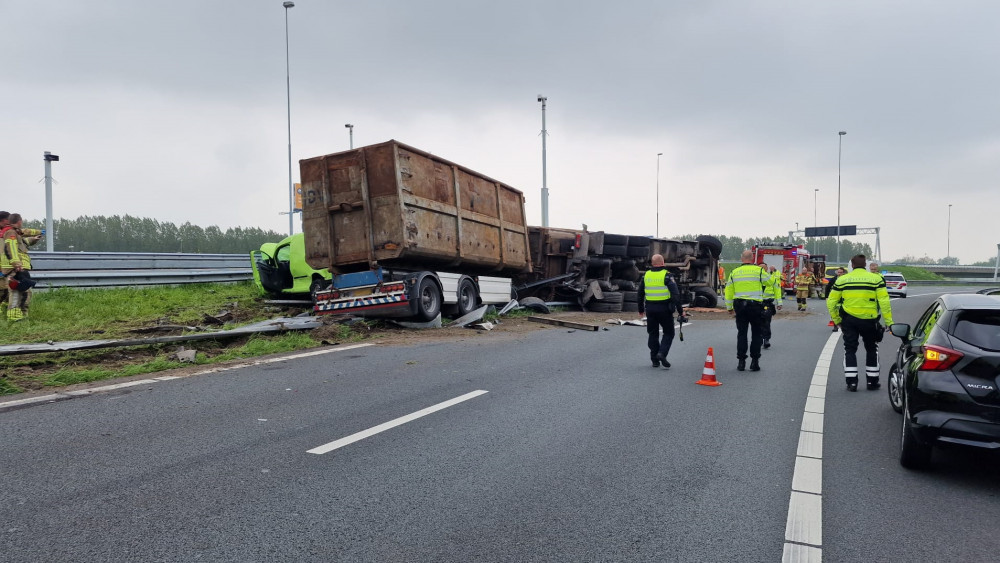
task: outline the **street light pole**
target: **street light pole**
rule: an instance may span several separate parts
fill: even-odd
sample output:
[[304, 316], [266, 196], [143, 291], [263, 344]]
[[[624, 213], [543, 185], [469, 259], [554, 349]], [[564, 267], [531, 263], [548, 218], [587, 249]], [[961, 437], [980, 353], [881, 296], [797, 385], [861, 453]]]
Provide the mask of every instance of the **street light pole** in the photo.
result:
[[947, 245], [946, 258], [950, 258], [950, 224], [951, 212], [952, 204], [948, 204], [948, 208], [947, 231]]
[[842, 147], [842, 139], [845, 134], [846, 136], [846, 131], [838, 131], [838, 187], [837, 210], [837, 265], [840, 266], [840, 244], [841, 194], [841, 169]]
[[660, 202], [659, 197], [660, 193], [659, 189], [660, 167], [660, 157], [664, 153], [657, 153], [657, 168], [656, 191], [656, 238], [659, 238], [659, 220]]
[[349, 148], [353, 150], [353, 129], [354, 125], [352, 124], [345, 124], [345, 128], [349, 128], [349, 135], [350, 143]]
[[546, 180], [546, 135], [547, 137], [545, 114], [547, 98], [539, 93], [536, 100], [542, 104], [542, 170], [543, 175], [542, 182], [542, 190], [541, 194], [542, 198], [542, 227], [548, 227], [548, 192]]
[[[814, 228], [818, 227], [817, 218], [817, 207], [818, 193], [819, 189], [815, 187], [814, 192]], [[816, 245], [814, 242], [813, 249], [814, 254], [816, 249]]]
[[291, 130], [290, 129], [290, 84], [289, 51], [288, 16], [288, 9], [294, 7], [294, 2], [290, 1], [283, 1], [285, 16], [286, 60], [286, 88], [287, 110], [288, 142], [288, 183], [289, 205], [289, 237], [294, 233], [294, 188], [292, 174]]
[[51, 161], [59, 161], [59, 156], [51, 154], [48, 150], [43, 154], [45, 174], [46, 219], [45, 225], [46, 231], [46, 251], [52, 253], [53, 249], [55, 234], [53, 227], [52, 187]]

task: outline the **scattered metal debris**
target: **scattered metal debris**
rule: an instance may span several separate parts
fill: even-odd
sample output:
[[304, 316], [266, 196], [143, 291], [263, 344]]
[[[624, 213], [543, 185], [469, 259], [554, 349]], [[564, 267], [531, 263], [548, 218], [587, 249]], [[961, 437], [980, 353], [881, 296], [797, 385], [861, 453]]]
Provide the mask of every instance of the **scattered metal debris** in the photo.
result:
[[440, 313], [432, 321], [422, 322], [392, 320], [388, 321], [404, 328], [422, 329], [433, 328], [442, 328], [442, 319]]
[[541, 323], [567, 327], [588, 331], [598, 331], [600, 326], [562, 320], [531, 316], [527, 320]]
[[488, 305], [484, 305], [470, 312], [448, 324], [449, 327], [464, 327], [472, 323], [482, 319], [489, 307]]
[[314, 318], [277, 318], [227, 330], [214, 331], [191, 334], [145, 338], [73, 341], [19, 344], [0, 346], [0, 356], [56, 352], [72, 350], [136, 346], [200, 340], [207, 340], [239, 337], [259, 333], [280, 332], [296, 330], [306, 330], [319, 327], [323, 324]]
[[551, 312], [549, 308], [542, 299], [534, 297], [527, 297], [519, 301], [521, 307], [545, 314], [549, 314]]
[[515, 299], [513, 299], [505, 305], [499, 312], [498, 315], [502, 316], [508, 312], [519, 306], [519, 302]]

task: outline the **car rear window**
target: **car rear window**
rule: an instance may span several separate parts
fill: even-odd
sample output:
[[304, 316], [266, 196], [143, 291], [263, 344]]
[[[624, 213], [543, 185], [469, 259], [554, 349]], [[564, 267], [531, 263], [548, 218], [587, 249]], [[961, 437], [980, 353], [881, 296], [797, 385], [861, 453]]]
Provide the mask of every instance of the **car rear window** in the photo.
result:
[[897, 275], [885, 275], [884, 278], [887, 281], [891, 281], [898, 282], [905, 281], [903, 276]]
[[992, 351], [1000, 350], [1000, 311], [988, 310], [968, 310], [959, 313], [955, 327], [953, 336], [969, 344]]

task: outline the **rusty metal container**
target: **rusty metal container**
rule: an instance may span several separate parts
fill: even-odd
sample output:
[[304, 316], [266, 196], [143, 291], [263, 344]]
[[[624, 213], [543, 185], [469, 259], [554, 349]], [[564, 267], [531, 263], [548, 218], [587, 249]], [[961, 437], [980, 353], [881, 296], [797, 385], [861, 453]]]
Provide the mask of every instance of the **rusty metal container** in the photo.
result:
[[303, 225], [307, 262], [315, 269], [328, 268], [335, 273], [349, 273], [377, 267], [411, 270], [437, 270], [498, 275], [511, 275], [531, 271], [523, 193], [503, 183], [421, 150], [392, 141], [299, 161], [303, 196]]

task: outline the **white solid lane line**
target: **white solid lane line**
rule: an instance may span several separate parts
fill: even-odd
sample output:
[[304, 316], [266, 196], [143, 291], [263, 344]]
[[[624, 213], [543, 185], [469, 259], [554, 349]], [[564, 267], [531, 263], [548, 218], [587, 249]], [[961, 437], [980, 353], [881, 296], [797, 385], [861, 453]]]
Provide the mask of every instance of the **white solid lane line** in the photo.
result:
[[487, 393], [485, 390], [477, 390], [401, 417], [320, 446], [306, 451], [309, 453], [321, 455], [403, 424]]
[[817, 361], [806, 400], [800, 432], [800, 438], [795, 461], [787, 519], [782, 558], [782, 563], [819, 563], [822, 559], [822, 477], [823, 423], [827, 382], [833, 355], [840, 337], [840, 332], [830, 335]]

